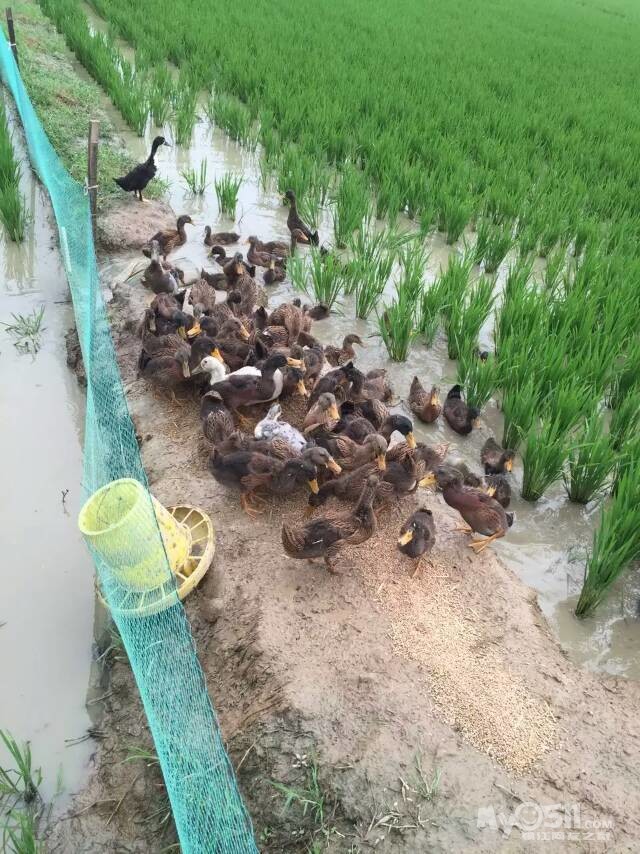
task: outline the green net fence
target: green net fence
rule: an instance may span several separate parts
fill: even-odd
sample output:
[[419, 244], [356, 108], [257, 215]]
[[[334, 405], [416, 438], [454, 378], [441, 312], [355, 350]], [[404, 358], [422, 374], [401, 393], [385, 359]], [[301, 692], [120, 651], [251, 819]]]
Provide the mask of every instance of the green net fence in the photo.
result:
[[[124, 394], [101, 291], [93, 241], [88, 198], [83, 187], [69, 176], [42, 128], [25, 89], [7, 40], [0, 38], [0, 64], [3, 80], [13, 96], [22, 122], [32, 165], [49, 193], [59, 231], [61, 248], [71, 293], [87, 379], [87, 395], [83, 487], [87, 495], [119, 478], [130, 478], [142, 484], [141, 497], [130, 502], [125, 534], [112, 546], [109, 560], [103, 548], [92, 549], [101, 588], [121, 634], [142, 698], [169, 795], [182, 850], [188, 854], [257, 852], [250, 820], [237, 788], [234, 772], [224, 746], [184, 609], [180, 602], [153, 511], [134, 429]], [[135, 584], [123, 581], [122, 567], [137, 565]], [[139, 561], [143, 551], [148, 560]]]

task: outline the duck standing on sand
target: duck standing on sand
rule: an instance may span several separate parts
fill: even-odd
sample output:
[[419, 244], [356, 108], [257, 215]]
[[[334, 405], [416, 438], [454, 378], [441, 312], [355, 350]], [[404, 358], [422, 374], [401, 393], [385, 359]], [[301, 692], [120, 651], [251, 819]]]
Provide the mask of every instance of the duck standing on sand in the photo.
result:
[[142, 192], [157, 173], [157, 168], [155, 164], [155, 156], [157, 151], [160, 146], [165, 145], [170, 146], [163, 136], [158, 136], [153, 140], [151, 152], [147, 160], [143, 163], [137, 165], [125, 175], [118, 178], [114, 178], [115, 183], [119, 186], [126, 192], [133, 192], [135, 197], [144, 202]]
[[443, 467], [436, 470], [436, 477], [446, 503], [460, 513], [466, 525], [458, 529], [470, 534], [474, 532], [483, 535], [482, 539], [473, 539], [469, 545], [477, 554], [498, 538], [504, 537], [514, 520], [514, 514], [506, 512], [500, 503], [482, 491], [463, 486], [461, 474], [450, 467]]
[[435, 541], [435, 527], [431, 510], [422, 507], [408, 518], [401, 529], [397, 545], [399, 550], [414, 561], [414, 566], [410, 575], [413, 579], [419, 570], [422, 560], [432, 549]]

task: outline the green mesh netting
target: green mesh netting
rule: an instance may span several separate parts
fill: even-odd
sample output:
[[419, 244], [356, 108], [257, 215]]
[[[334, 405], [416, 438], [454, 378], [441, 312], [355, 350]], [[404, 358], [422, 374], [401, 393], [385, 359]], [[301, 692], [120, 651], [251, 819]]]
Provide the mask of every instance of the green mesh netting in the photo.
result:
[[143, 542], [147, 553], [155, 552], [153, 565], [141, 565], [153, 578], [148, 587], [157, 587], [158, 576], [163, 577], [162, 606], [146, 607], [156, 594], [145, 592], [145, 579], [138, 575], [139, 593], [120, 582], [117, 552], [110, 563], [94, 549], [93, 555], [102, 589], [121, 634], [142, 698], [169, 795], [182, 849], [189, 854], [256, 852], [250, 820], [237, 789], [234, 773], [227, 756], [183, 606], [179, 601], [153, 511], [134, 430], [123, 390], [98, 279], [88, 200], [83, 187], [69, 176], [42, 128], [23, 85], [9, 46], [4, 36], [0, 40], [0, 66], [4, 82], [13, 95], [23, 125], [32, 164], [49, 193], [59, 229], [61, 248], [72, 297], [87, 378], [87, 397], [83, 487], [87, 495], [118, 478], [133, 478], [145, 486], [144, 497], [131, 511], [130, 528], [144, 533], [119, 543], [122, 564], [132, 563], [126, 552], [128, 542], [137, 555]]

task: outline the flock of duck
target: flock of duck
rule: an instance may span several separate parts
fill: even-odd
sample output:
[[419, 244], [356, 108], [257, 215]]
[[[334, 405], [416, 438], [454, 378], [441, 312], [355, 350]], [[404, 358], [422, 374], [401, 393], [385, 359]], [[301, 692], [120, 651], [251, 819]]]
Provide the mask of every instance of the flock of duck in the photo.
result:
[[[465, 524], [460, 530], [480, 535], [469, 543], [477, 553], [506, 533], [514, 516], [506, 512], [511, 492], [508, 478], [514, 455], [489, 438], [480, 454], [486, 477], [474, 474], [463, 463], [445, 464], [448, 445], [432, 446], [416, 441], [411, 418], [389, 411], [394, 395], [384, 368], [361, 372], [356, 366], [357, 348], [366, 346], [357, 334], [346, 335], [341, 346], [323, 346], [312, 334], [313, 323], [329, 316], [328, 308], [321, 304], [311, 307], [295, 299], [267, 311], [267, 287], [285, 278], [287, 259], [300, 243], [318, 243], [318, 237], [299, 217], [294, 193], [288, 190], [290, 242], [249, 237], [246, 260], [239, 251], [228, 257], [226, 248], [241, 241], [239, 234], [205, 230], [204, 241], [219, 269], [213, 273], [203, 270], [195, 280], [185, 284], [184, 273], [167, 259], [171, 252], [186, 242], [190, 216], [179, 216], [176, 228], [157, 232], [142, 251], [150, 260], [141, 280], [155, 295], [140, 323], [139, 374], [174, 398], [176, 389], [191, 386], [198, 389], [203, 433], [211, 445], [208, 469], [218, 482], [239, 492], [242, 509], [251, 516], [261, 512], [265, 494], [288, 496], [302, 490], [309, 491], [303, 524], [282, 523], [281, 537], [285, 552], [294, 559], [323, 559], [328, 572], [337, 572], [336, 559], [344, 548], [366, 542], [377, 529], [377, 515], [423, 487], [438, 486], [447, 504], [459, 512]], [[460, 385], [452, 388], [441, 405], [437, 387], [427, 391], [415, 376], [406, 403], [420, 421], [432, 424], [442, 415], [457, 434], [469, 435], [479, 413], [464, 402]], [[398, 549], [413, 561], [413, 576], [435, 542], [435, 527], [431, 511], [423, 506], [402, 523], [397, 540]], [[283, 418], [281, 401], [294, 397], [304, 401], [303, 414], [292, 423]], [[255, 407], [264, 407], [252, 432], [246, 415]], [[323, 506], [331, 496], [345, 504], [340, 513]], [[262, 268], [262, 285], [256, 278], [257, 269]]]

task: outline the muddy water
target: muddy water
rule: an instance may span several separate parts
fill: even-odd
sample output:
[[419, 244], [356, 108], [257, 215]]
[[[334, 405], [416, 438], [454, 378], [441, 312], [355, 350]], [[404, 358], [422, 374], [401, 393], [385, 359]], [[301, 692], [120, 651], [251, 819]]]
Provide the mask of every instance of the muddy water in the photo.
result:
[[[91, 723], [86, 704], [91, 670], [94, 608], [92, 564], [77, 531], [76, 518], [81, 503], [83, 395], [66, 363], [64, 334], [73, 322], [65, 276], [56, 246], [49, 201], [27, 167], [23, 167], [23, 190], [33, 220], [23, 245], [17, 246], [0, 235], [0, 321], [10, 322], [12, 313], [28, 314], [35, 308], [45, 307], [41, 348], [35, 356], [19, 353], [5, 328], [0, 326], [0, 439], [3, 449], [3, 488], [0, 494], [3, 552], [0, 568], [0, 665], [1, 679], [0, 728], [7, 729], [20, 741], [31, 740], [34, 764], [43, 768], [43, 796], [53, 796], [59, 777], [65, 790], [57, 806], [84, 783], [93, 742], [88, 740], [74, 746], [66, 741], [83, 736]], [[6, 756], [0, 750], [0, 764], [7, 765]], [[14, 131], [14, 139], [19, 146], [21, 137]]]
[[[640, 581], [634, 573], [624, 577], [592, 619], [578, 622], [572, 612], [581, 586], [585, 557], [599, 513], [598, 507], [581, 507], [567, 502], [562, 485], [557, 483], [537, 505], [522, 501], [515, 487], [512, 508], [516, 513], [516, 523], [507, 538], [495, 545], [495, 551], [520, 578], [538, 592], [540, 606], [564, 648], [574, 660], [589, 668], [640, 679], [640, 621], [637, 616]], [[274, 188], [261, 186], [257, 155], [248, 153], [218, 130], [210, 128], [205, 118], [196, 127], [190, 148], [161, 148], [157, 162], [160, 176], [169, 182], [168, 198], [176, 213], [189, 213], [198, 224], [190, 233], [190, 241], [175, 254], [181, 265], [193, 273], [202, 266], [212, 269], [201, 241], [203, 225], [210, 224], [216, 230], [238, 230], [244, 237], [254, 233], [265, 239], [288, 239], [286, 213]], [[324, 342], [338, 343], [346, 332], [357, 332], [368, 341], [368, 347], [357, 355], [360, 368], [387, 367], [399, 400], [396, 410], [409, 412], [401, 399], [407, 395], [412, 376], [417, 373], [425, 385], [440, 384], [444, 391], [456, 381], [456, 365], [448, 359], [445, 339], [441, 335], [431, 349], [416, 344], [406, 364], [390, 363], [378, 337], [374, 323], [355, 320], [352, 302], [347, 298], [340, 308], [340, 313], [314, 325], [314, 334]], [[461, 458], [480, 472], [479, 451], [489, 434], [502, 438], [502, 416], [492, 401], [483, 416], [481, 428], [465, 439], [452, 432], [442, 419], [435, 426], [415, 425], [420, 438], [430, 442], [451, 441], [451, 454]], [[212, 180], [226, 171], [243, 175], [235, 221], [219, 216]], [[122, 132], [131, 151], [140, 161], [147, 156], [152, 138], [161, 131], [171, 141], [171, 128], [149, 128], [143, 140], [128, 132], [119, 116], [112, 110], [113, 121]], [[426, 279], [432, 280], [456, 248], [447, 247], [440, 234], [428, 239], [430, 256]], [[203, 160], [207, 162], [209, 186], [203, 196], [193, 198], [186, 189], [181, 173], [188, 168], [198, 169]], [[292, 296], [291, 286], [287, 281], [269, 291], [272, 306]], [[480, 344], [492, 349], [492, 324], [487, 322], [481, 333]], [[118, 272], [127, 261], [108, 259], [104, 271], [107, 276]], [[323, 242], [330, 244], [332, 236], [329, 218], [325, 217], [320, 229]], [[508, 259], [499, 269], [497, 290], [503, 285]], [[516, 463], [513, 476], [514, 486], [522, 481], [522, 468]], [[95, 28], [104, 30], [105, 23], [91, 12], [90, 17]], [[127, 45], [119, 44], [129, 60], [134, 57]], [[464, 236], [473, 241], [472, 233]], [[541, 269], [539, 260], [534, 271]]]

